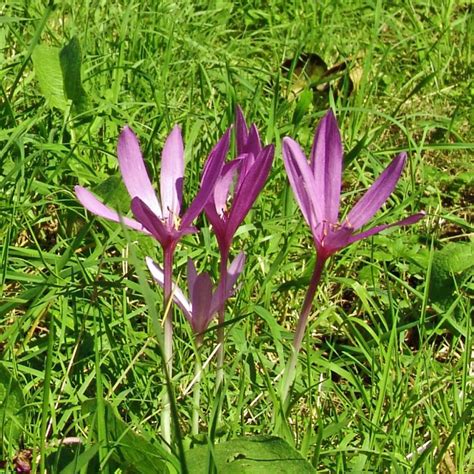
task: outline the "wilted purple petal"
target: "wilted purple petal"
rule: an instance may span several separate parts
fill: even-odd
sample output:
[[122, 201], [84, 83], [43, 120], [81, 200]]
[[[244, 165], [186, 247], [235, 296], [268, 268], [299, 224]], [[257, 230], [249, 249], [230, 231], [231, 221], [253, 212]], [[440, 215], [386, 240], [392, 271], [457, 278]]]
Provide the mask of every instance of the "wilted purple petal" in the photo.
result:
[[122, 223], [133, 229], [149, 234], [149, 232], [141, 223], [129, 218], [121, 216], [114, 210], [105, 205], [101, 202], [89, 191], [87, 189], [80, 186], [75, 186], [75, 194], [80, 203], [89, 211], [99, 216], [112, 221]]
[[[182, 290], [173, 282], [172, 291], [172, 295], [175, 302], [181, 309], [185, 315], [188, 320], [191, 320], [192, 318], [191, 314], [192, 310], [191, 304], [185, 296]], [[156, 282], [163, 288], [164, 286], [164, 272], [150, 257], [146, 257], [146, 263], [151, 274]]]
[[144, 163], [137, 138], [130, 128], [127, 125], [120, 134], [117, 149], [120, 171], [125, 184], [131, 198], [138, 197], [157, 215], [162, 217], [162, 210], [152, 186]]
[[192, 319], [191, 323], [194, 331], [197, 333], [203, 332], [207, 327], [213, 315], [210, 311], [210, 304], [212, 297], [212, 283], [208, 273], [204, 273], [197, 276], [194, 283], [192, 293]]
[[330, 222], [337, 222], [338, 218], [341, 187], [341, 177], [343, 154], [341, 138], [337, 122], [332, 110], [329, 110], [323, 118], [320, 123], [315, 134], [311, 154], [311, 165], [316, 185], [314, 189], [317, 193], [316, 199], [321, 200], [322, 214], [322, 220]]
[[190, 258], [189, 257], [187, 264], [187, 279], [191, 302], [193, 299], [193, 295], [194, 287], [198, 274], [194, 263], [192, 259]]
[[369, 221], [381, 207], [393, 191], [400, 177], [407, 158], [405, 153], [402, 153], [394, 159], [351, 210], [346, 217], [346, 222], [355, 230], [361, 227]]
[[201, 212], [209, 198], [219, 177], [227, 153], [229, 148], [230, 140], [230, 130], [229, 128], [211, 152], [206, 163], [201, 183], [200, 190], [185, 213], [182, 218], [182, 227], [188, 227], [199, 214]]
[[179, 217], [182, 200], [183, 181], [184, 171], [184, 149], [180, 127], [175, 126], [167, 138], [163, 149], [160, 179], [161, 202], [163, 210], [163, 217], [169, 216], [171, 220]]

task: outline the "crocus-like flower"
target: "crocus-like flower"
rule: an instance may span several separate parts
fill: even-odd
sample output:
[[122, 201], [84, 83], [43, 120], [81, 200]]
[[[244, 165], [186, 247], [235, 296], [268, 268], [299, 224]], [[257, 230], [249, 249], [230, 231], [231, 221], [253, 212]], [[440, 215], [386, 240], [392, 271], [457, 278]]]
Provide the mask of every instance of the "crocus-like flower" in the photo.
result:
[[[192, 260], [188, 259], [187, 274], [189, 300], [177, 285], [173, 285], [173, 300], [180, 307], [191, 326], [195, 334], [199, 334], [205, 331], [215, 314], [222, 309], [226, 301], [233, 293], [234, 286], [243, 268], [245, 261], [245, 255], [241, 252], [233, 261], [227, 270], [227, 275], [225, 279], [221, 279], [214, 291], [210, 277], [208, 273], [198, 274]], [[147, 257], [146, 262], [153, 277], [160, 286], [164, 287], [164, 272], [159, 266], [155, 264], [151, 258]]]
[[362, 232], [356, 232], [369, 221], [381, 207], [393, 191], [400, 177], [406, 161], [406, 154], [402, 153], [394, 159], [340, 223], [339, 214], [343, 152], [340, 134], [333, 111], [329, 111], [320, 122], [315, 135], [309, 165], [299, 145], [291, 138], [285, 137], [283, 141], [283, 156], [285, 166], [291, 186], [302, 213], [312, 232], [319, 259], [324, 260], [342, 248], [352, 243], [375, 234], [389, 227], [409, 225], [415, 223], [423, 217], [425, 213], [418, 213], [392, 224], [383, 224]]
[[241, 110], [238, 106], [236, 113], [236, 132], [237, 158], [224, 165], [215, 187], [204, 209], [210, 223], [212, 224], [223, 260], [227, 260], [230, 247], [235, 233], [252, 206], [266, 181], [272, 164], [274, 153], [274, 146], [270, 145], [262, 148], [258, 131], [254, 123], [248, 128]]
[[184, 234], [195, 232], [192, 222], [202, 210], [211, 193], [220, 174], [229, 145], [230, 129], [226, 132], [210, 154], [202, 177], [200, 190], [182, 217], [181, 211], [184, 169], [184, 148], [180, 128], [176, 125], [166, 140], [163, 150], [160, 181], [160, 200], [155, 194], [144, 164], [137, 137], [127, 125], [120, 135], [117, 150], [120, 170], [126, 187], [132, 199], [132, 210], [136, 220], [121, 216], [114, 210], [101, 203], [90, 191], [80, 186], [75, 187], [76, 196], [83, 206], [91, 212], [112, 221], [122, 222], [129, 227], [154, 236], [164, 248], [173, 248]]
[[282, 147], [284, 163], [292, 189], [303, 215], [311, 230], [317, 251], [317, 261], [304, 300], [293, 341], [293, 350], [285, 371], [282, 383], [281, 399], [286, 403], [289, 387], [294, 379], [297, 356], [301, 346], [307, 321], [326, 260], [337, 251], [354, 242], [376, 234], [389, 227], [413, 224], [423, 217], [425, 213], [417, 213], [395, 223], [380, 225], [362, 232], [356, 232], [367, 223], [381, 207], [393, 191], [400, 177], [406, 161], [406, 154], [402, 153], [394, 159], [340, 223], [339, 216], [343, 152], [340, 134], [334, 114], [328, 111], [317, 128], [311, 152], [310, 164], [297, 143], [289, 137], [284, 138]]

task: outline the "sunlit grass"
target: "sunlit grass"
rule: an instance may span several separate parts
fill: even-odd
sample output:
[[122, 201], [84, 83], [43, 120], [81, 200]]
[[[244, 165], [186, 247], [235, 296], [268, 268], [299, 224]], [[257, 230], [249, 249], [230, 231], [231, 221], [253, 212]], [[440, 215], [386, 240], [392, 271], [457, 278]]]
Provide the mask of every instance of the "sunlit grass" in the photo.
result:
[[[163, 141], [175, 123], [182, 125], [186, 154], [185, 196], [194, 196], [206, 155], [233, 119], [235, 103], [242, 105], [248, 120], [257, 122], [265, 141], [277, 144], [275, 162], [267, 185], [235, 239], [233, 257], [242, 249], [248, 257], [241, 288], [228, 309], [226, 332], [226, 386], [220, 395], [224, 412], [214, 434], [217, 439], [272, 432], [275, 383], [289, 354], [296, 319], [314, 263], [313, 243], [286, 182], [281, 155], [281, 138], [290, 133], [308, 151], [316, 124], [330, 105], [335, 108], [345, 144], [344, 204], [351, 205], [398, 152], [405, 150], [410, 155], [406, 171], [385, 208], [394, 220], [424, 208], [429, 217], [413, 228], [390, 231], [344, 250], [329, 262], [303, 344], [289, 423], [297, 448], [322, 472], [467, 472], [474, 461], [470, 445], [470, 420], [472, 381], [470, 299], [472, 284], [466, 271], [455, 274], [455, 292], [444, 302], [429, 293], [435, 253], [449, 242], [469, 242], [472, 237], [472, 151], [469, 29], [472, 24], [468, 2], [409, 1], [386, 7], [382, 2], [273, 2], [267, 4], [171, 2], [62, 2], [47, 14], [44, 2], [8, 3], [2, 9], [0, 76], [2, 103], [0, 110], [0, 345], [3, 363], [22, 385], [26, 404], [21, 449], [42, 450], [56, 460], [62, 438], [79, 436], [86, 447], [97, 442], [80, 407], [89, 397], [110, 402], [126, 422], [155, 440], [159, 431], [160, 395], [165, 388], [153, 322], [161, 312], [162, 292], [149, 281], [150, 289], [136, 275], [149, 278], [142, 263], [146, 254], [161, 262], [161, 252], [152, 240], [87, 214], [73, 196], [73, 185], [87, 185], [104, 199], [126, 211], [130, 207], [118, 173], [115, 150], [118, 134], [126, 122], [137, 132], [151, 174], [158, 180]], [[39, 88], [30, 57], [38, 43], [62, 47], [76, 34], [83, 54], [82, 76], [89, 103], [80, 116], [48, 107]], [[302, 99], [288, 100], [281, 64], [302, 52], [316, 52], [330, 66], [347, 60], [349, 70], [358, 70], [359, 83], [347, 97], [335, 82], [306, 105]], [[174, 383], [183, 433], [189, 433], [193, 396], [183, 394], [193, 378], [194, 355], [191, 330], [176, 310]], [[218, 254], [215, 238], [200, 217], [201, 234], [186, 237], [177, 250], [175, 276], [183, 283], [187, 257], [192, 257], [202, 269], [218, 275]], [[220, 401], [214, 392], [215, 361], [211, 359], [202, 377], [201, 433], [207, 433]], [[20, 446], [5, 440], [0, 458], [11, 463]], [[215, 328], [206, 333], [203, 361], [214, 351]], [[105, 473], [109, 451], [104, 444], [99, 452]], [[97, 436], [106, 437], [103, 414]], [[45, 381], [49, 375], [49, 396], [45, 396]], [[386, 222], [383, 210], [376, 222]]]

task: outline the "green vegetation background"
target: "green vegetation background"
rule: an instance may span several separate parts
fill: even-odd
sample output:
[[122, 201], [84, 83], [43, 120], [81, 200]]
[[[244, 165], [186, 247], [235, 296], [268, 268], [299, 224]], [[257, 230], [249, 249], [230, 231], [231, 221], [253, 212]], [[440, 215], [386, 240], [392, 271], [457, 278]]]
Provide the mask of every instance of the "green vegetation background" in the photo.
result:
[[[60, 471], [62, 438], [79, 436], [87, 446], [94, 439], [80, 405], [89, 398], [105, 399], [118, 409], [123, 419], [150, 439], [157, 436], [163, 380], [150, 321], [136, 272], [146, 254], [160, 261], [160, 251], [152, 240], [86, 214], [73, 195], [74, 184], [85, 184], [110, 204], [127, 212], [129, 203], [116, 166], [115, 149], [120, 128], [129, 123], [139, 137], [150, 172], [157, 177], [163, 140], [176, 122], [183, 127], [187, 159], [185, 196], [194, 196], [204, 158], [233, 118], [235, 104], [241, 104], [249, 121], [257, 122], [265, 142], [277, 143], [276, 159], [268, 184], [235, 241], [234, 251], [245, 250], [248, 259], [241, 289], [229, 307], [226, 354], [226, 387], [222, 395], [224, 413], [218, 433], [224, 439], [246, 434], [268, 434], [272, 425], [271, 383], [282, 369], [315, 255], [310, 235], [294, 202], [285, 177], [280, 152], [281, 137], [291, 134], [308, 152], [316, 124], [329, 105], [335, 107], [345, 146], [344, 204], [349, 206], [398, 152], [408, 150], [410, 161], [395, 194], [377, 220], [388, 222], [423, 208], [429, 215], [420, 224], [404, 230], [394, 230], [347, 249], [333, 258], [318, 295], [300, 362], [290, 422], [297, 447], [320, 472], [467, 472], [472, 465], [472, 346], [470, 297], [472, 293], [472, 98], [472, 5], [466, 1], [274, 1], [264, 2], [84, 1], [44, 2], [33, 0], [0, 4], [0, 352], [4, 367], [18, 382], [24, 395], [14, 400], [21, 410], [3, 404], [3, 414], [13, 410], [21, 426], [3, 425], [2, 459], [10, 462], [21, 449], [38, 449], [50, 455], [52, 472]], [[177, 311], [175, 384], [183, 431], [187, 431], [192, 401], [184, 392], [193, 377], [193, 353], [190, 330]], [[176, 275], [181, 275], [189, 255], [217, 275], [217, 246], [201, 218], [202, 233], [188, 237], [178, 249]], [[214, 412], [213, 361], [203, 379], [203, 433]], [[63, 48], [62, 63], [51, 59], [47, 47]], [[214, 331], [207, 336], [207, 355], [213, 350]], [[159, 313], [162, 293], [153, 287]], [[71, 79], [62, 84], [57, 65]]]

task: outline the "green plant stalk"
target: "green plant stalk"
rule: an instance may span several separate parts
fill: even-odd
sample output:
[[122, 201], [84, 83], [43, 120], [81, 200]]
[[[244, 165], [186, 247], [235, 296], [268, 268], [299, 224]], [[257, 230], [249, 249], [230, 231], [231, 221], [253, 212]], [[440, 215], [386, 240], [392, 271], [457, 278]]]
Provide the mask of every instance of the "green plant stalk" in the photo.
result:
[[[218, 316], [217, 341], [218, 345], [217, 354], [217, 362], [216, 383], [215, 390], [218, 391], [224, 380], [224, 372], [223, 368], [224, 362], [224, 334], [225, 312], [225, 304], [224, 307], [219, 311]], [[227, 265], [229, 253], [227, 248], [221, 248], [220, 275], [222, 283], [221, 291], [225, 293], [227, 274]]]
[[97, 435], [99, 447], [98, 453], [100, 464], [100, 471], [106, 474], [110, 473], [108, 460], [110, 456], [110, 452], [107, 440], [106, 409], [105, 410], [103, 387], [101, 368], [101, 347], [100, 328], [97, 326], [101, 324], [98, 320], [96, 312], [94, 312], [94, 339], [96, 382], [97, 417], [96, 421], [97, 425]]
[[46, 455], [45, 448], [46, 450], [46, 433], [48, 418], [49, 407], [50, 389], [51, 378], [54, 341], [55, 336], [54, 333], [54, 318], [51, 314], [50, 316], [47, 353], [44, 381], [41, 425], [40, 436], [40, 449], [39, 447], [40, 455], [40, 473], [45, 473], [46, 471], [45, 467]]
[[[167, 373], [167, 377], [171, 382], [173, 369], [173, 333], [172, 302], [172, 271], [175, 246], [174, 245], [164, 248], [164, 262], [163, 266], [164, 278], [164, 314], [163, 318], [164, 332], [163, 350], [164, 362], [164, 369]], [[169, 394], [166, 389], [163, 393], [163, 404], [161, 418], [161, 431], [162, 437], [165, 443], [170, 447], [171, 441], [171, 412]]]
[[315, 266], [307, 292], [303, 303], [294, 337], [292, 351], [291, 355], [285, 368], [281, 387], [281, 403], [284, 408], [286, 406], [289, 389], [295, 378], [295, 372], [299, 351], [300, 351], [306, 327], [308, 318], [312, 305], [321, 277], [325, 262], [327, 257], [317, 255]]
[[192, 435], [199, 435], [199, 413], [201, 394], [200, 388], [201, 384], [202, 370], [201, 349], [202, 343], [202, 334], [198, 334], [196, 337], [196, 349], [195, 372], [195, 381], [193, 389], [193, 401], [192, 424]]

